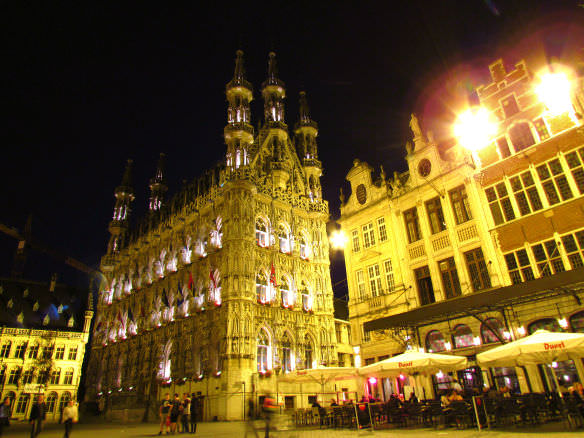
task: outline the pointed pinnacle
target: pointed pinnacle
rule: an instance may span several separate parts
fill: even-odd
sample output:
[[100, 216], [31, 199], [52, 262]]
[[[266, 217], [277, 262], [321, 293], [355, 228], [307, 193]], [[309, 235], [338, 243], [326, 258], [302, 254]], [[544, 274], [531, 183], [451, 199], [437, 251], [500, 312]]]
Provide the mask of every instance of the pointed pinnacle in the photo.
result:
[[131, 187], [132, 181], [132, 170], [133, 160], [128, 158], [125, 170], [123, 176], [121, 184], [121, 186], [127, 187]]
[[245, 71], [244, 67], [243, 58], [244, 52], [241, 50], [237, 50], [236, 53], [235, 67], [234, 74], [234, 81], [241, 81], [245, 80]]
[[277, 72], [276, 56], [275, 52], [270, 52], [268, 56], [269, 56], [268, 65], [268, 81], [276, 80], [277, 78], [278, 70]]
[[299, 113], [300, 123], [302, 124], [308, 122], [310, 122], [310, 113], [305, 91], [302, 91], [298, 94], [300, 94], [299, 101]]

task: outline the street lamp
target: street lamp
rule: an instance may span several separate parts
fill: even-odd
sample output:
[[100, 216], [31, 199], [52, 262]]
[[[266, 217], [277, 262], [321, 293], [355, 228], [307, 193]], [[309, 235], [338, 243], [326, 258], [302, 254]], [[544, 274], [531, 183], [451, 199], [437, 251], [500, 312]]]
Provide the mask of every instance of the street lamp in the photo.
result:
[[551, 73], [547, 72], [539, 75], [540, 83], [536, 86], [535, 91], [540, 101], [545, 105], [552, 116], [556, 116], [567, 113], [571, 113], [573, 110], [571, 98], [571, 83], [566, 73], [562, 72]]
[[341, 230], [336, 230], [331, 233], [330, 239], [331, 247], [331, 248], [336, 250], [340, 250], [344, 249], [347, 243], [348, 239], [345, 233]]
[[472, 152], [474, 156], [480, 150], [487, 146], [491, 141], [497, 130], [496, 124], [492, 121], [489, 113], [484, 107], [475, 107], [467, 110], [459, 115], [454, 125], [454, 135], [458, 138], [460, 145]]

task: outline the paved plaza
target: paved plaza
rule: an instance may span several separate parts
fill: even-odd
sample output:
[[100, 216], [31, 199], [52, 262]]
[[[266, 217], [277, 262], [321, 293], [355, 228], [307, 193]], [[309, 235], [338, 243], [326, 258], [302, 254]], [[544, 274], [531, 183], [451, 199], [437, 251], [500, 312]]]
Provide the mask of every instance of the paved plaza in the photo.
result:
[[[441, 430], [427, 429], [398, 429], [370, 431], [369, 430], [351, 431], [344, 429], [330, 430], [301, 430], [281, 431], [270, 433], [275, 438], [339, 438], [360, 437], [431, 438], [435, 437], [458, 438], [525, 438], [549, 435], [557, 438], [582, 436], [582, 429], [575, 431], [567, 431], [560, 423], [533, 428], [511, 428], [507, 430], [493, 430], [479, 431], [471, 429], [465, 430], [445, 429]], [[77, 424], [71, 437], [80, 438], [152, 437], [158, 435], [158, 424], [127, 424]], [[177, 437], [197, 437], [212, 438], [245, 437], [245, 424], [241, 422], [219, 422], [217, 423], [200, 423], [196, 434], [176, 434]], [[7, 429], [4, 436], [11, 437], [30, 437], [30, 431], [27, 424], [16, 424]], [[39, 437], [44, 438], [63, 438], [63, 426], [56, 424], [49, 424]], [[263, 432], [258, 431], [258, 438], [264, 438]], [[248, 433], [247, 437], [254, 437], [253, 433]]]

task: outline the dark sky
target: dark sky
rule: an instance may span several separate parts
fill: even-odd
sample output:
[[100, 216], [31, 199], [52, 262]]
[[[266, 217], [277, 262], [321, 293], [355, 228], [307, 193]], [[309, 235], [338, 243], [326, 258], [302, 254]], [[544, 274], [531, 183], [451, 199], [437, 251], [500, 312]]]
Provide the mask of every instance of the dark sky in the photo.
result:
[[[540, 46], [560, 55], [566, 44], [575, 39], [574, 25], [584, 23], [584, 8], [577, 7], [581, 1], [416, 0], [394, 1], [315, 1], [255, 2], [239, 2], [235, 7], [226, 2], [132, 2], [3, 2], [0, 22], [3, 66], [0, 72], [2, 116], [0, 133], [2, 154], [0, 222], [22, 229], [27, 215], [33, 214], [33, 234], [54, 248], [96, 267], [108, 240], [107, 226], [114, 203], [113, 190], [119, 184], [126, 158], [134, 158], [135, 214], [145, 213], [147, 189], [159, 152], [167, 153], [167, 176], [171, 192], [175, 192], [185, 178], [190, 180], [214, 162], [223, 158], [225, 146], [221, 137], [226, 118], [224, 87], [232, 75], [235, 49], [244, 49], [248, 78], [254, 85], [253, 124], [259, 121], [261, 106], [258, 89], [266, 74], [267, 52], [277, 51], [280, 74], [288, 89], [287, 121], [291, 127], [296, 120], [298, 91], [307, 90], [313, 118], [320, 124], [319, 153], [325, 167], [323, 185], [334, 217], [338, 217], [338, 192], [355, 156], [390, 171], [403, 169], [404, 144], [409, 135], [409, 114], [414, 110], [429, 120], [427, 102], [434, 88], [455, 74], [469, 71], [469, 65], [480, 65], [484, 76], [487, 64], [502, 55], [511, 63], [517, 61], [517, 49]], [[51, 270], [62, 271], [62, 278], [84, 279], [35, 254], [27, 267], [27, 276], [45, 279]], [[0, 275], [9, 275], [16, 241], [0, 235]], [[334, 281], [344, 278], [342, 266], [335, 263]]]

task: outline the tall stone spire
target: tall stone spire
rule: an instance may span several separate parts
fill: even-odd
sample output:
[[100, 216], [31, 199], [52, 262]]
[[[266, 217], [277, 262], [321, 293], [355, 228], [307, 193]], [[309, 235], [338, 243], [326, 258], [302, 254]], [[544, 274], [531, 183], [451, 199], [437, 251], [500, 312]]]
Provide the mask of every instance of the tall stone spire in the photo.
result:
[[165, 165], [166, 158], [164, 153], [160, 153], [159, 159], [154, 177], [150, 179], [150, 183], [149, 187], [151, 192], [149, 202], [149, 211], [153, 213], [160, 210], [164, 203], [164, 196], [168, 188], [166, 182], [164, 175]]
[[121, 245], [128, 228], [128, 222], [130, 211], [130, 204], [135, 198], [132, 186], [132, 166], [133, 162], [130, 158], [127, 162], [121, 185], [117, 187], [114, 192], [116, 200], [112, 219], [109, 225], [110, 238], [108, 246], [108, 255], [116, 253], [120, 250]]
[[249, 163], [249, 150], [250, 146], [253, 142], [254, 130], [251, 124], [250, 103], [253, 98], [253, 94], [252, 85], [246, 80], [243, 57], [243, 51], [239, 50], [236, 53], [234, 76], [232, 80], [226, 85], [226, 95], [228, 103], [227, 120], [227, 124], [224, 130], [224, 136], [227, 147], [226, 161], [228, 170], [232, 171]]
[[295, 127], [294, 133], [297, 152], [303, 164], [306, 176], [306, 180], [308, 191], [307, 195], [313, 200], [320, 199], [322, 194], [320, 182], [320, 177], [322, 174], [322, 165], [318, 158], [318, 150], [316, 138], [318, 134], [318, 124], [311, 119], [305, 91], [301, 91], [299, 98], [299, 119]]
[[274, 122], [277, 124], [285, 124], [284, 100], [286, 96], [285, 95], [285, 85], [278, 77], [277, 71], [276, 56], [275, 52], [270, 52], [268, 62], [268, 73], [267, 78], [262, 85], [262, 94], [264, 101], [264, 118], [266, 123], [270, 124]]

